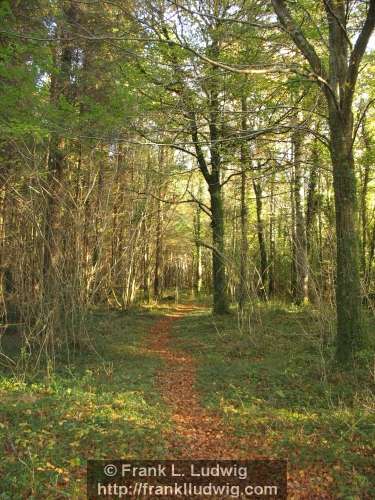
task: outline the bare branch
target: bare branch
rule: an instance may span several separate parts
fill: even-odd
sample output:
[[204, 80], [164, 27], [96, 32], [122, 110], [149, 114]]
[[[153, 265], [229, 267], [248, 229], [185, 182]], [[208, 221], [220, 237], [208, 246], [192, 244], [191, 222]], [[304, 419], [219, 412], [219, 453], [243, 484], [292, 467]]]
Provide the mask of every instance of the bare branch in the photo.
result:
[[350, 105], [351, 103], [359, 70], [359, 66], [364, 54], [371, 35], [375, 27], [375, 0], [370, 0], [368, 13], [361, 32], [356, 42], [353, 50], [350, 56], [348, 71], [347, 82], [348, 93], [347, 98], [347, 104]]
[[273, 7], [282, 26], [286, 32], [290, 35], [302, 54], [309, 63], [313, 71], [320, 80], [323, 83], [327, 84], [327, 76], [322, 62], [315, 50], [312, 44], [308, 41], [300, 28], [293, 19], [286, 5], [284, 0], [272, 0]]

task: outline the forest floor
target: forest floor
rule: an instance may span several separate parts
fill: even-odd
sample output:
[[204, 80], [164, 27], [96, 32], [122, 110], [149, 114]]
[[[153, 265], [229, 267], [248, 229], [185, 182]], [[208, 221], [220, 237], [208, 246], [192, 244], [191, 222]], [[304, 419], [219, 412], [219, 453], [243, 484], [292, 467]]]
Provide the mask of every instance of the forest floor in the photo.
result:
[[175, 349], [173, 339], [171, 335], [171, 329], [175, 321], [193, 312], [197, 308], [180, 306], [157, 322], [151, 330], [150, 350], [158, 354], [167, 364], [157, 375], [157, 387], [171, 411], [172, 428], [166, 439], [168, 459], [236, 459], [236, 451], [230, 447], [230, 441], [228, 430], [220, 416], [208, 411], [202, 406], [200, 394], [196, 391], [196, 367], [193, 358], [185, 351]]
[[375, 487], [374, 451], [375, 431], [373, 395], [375, 372], [369, 356], [364, 358], [361, 368], [354, 373], [339, 373], [331, 364], [329, 351], [320, 340], [321, 323], [314, 311], [278, 304], [258, 305], [249, 322], [240, 322], [236, 314], [220, 319], [212, 316], [207, 307], [188, 304], [179, 306], [144, 307], [130, 312], [97, 311], [92, 314], [87, 325], [95, 350], [85, 343], [68, 364], [65, 357], [58, 358], [55, 374], [48, 379], [37, 373], [32, 378], [0, 371], [0, 499], [86, 498], [86, 458], [173, 459], [187, 458], [288, 458], [289, 498], [371, 498]]

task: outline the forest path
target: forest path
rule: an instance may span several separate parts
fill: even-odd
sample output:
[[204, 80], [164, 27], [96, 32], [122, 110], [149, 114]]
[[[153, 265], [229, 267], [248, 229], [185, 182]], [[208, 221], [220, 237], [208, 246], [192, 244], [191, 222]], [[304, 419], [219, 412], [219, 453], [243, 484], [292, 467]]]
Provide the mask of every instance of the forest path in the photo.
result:
[[178, 350], [172, 346], [171, 331], [172, 326], [177, 320], [199, 308], [195, 306], [179, 305], [155, 324], [150, 332], [151, 338], [149, 348], [160, 356], [166, 363], [165, 368], [160, 371], [157, 378], [158, 388], [164, 399], [172, 410], [172, 420], [175, 428], [168, 437], [167, 452], [169, 459], [233, 459], [238, 458], [236, 451], [230, 445], [230, 431], [225, 425], [220, 416], [206, 410], [200, 403], [200, 397], [195, 388], [196, 374], [196, 366], [194, 360], [188, 353]]
[[[175, 339], [171, 334], [174, 324], [179, 320], [197, 311], [202, 311], [202, 307], [191, 305], [180, 305], [173, 308], [154, 324], [150, 330], [148, 348], [165, 361], [165, 365], [158, 373], [156, 382], [158, 391], [171, 409], [171, 416], [173, 428], [167, 437], [167, 459], [192, 460], [196, 459], [225, 460], [260, 460], [278, 458], [267, 453], [267, 448], [259, 439], [251, 443], [251, 437], [245, 446], [232, 437], [232, 430], [219, 414], [204, 408], [200, 401], [201, 397], [195, 387], [196, 381], [196, 362], [190, 354], [174, 345]], [[288, 478], [288, 498], [297, 500], [323, 499], [331, 500], [335, 497], [321, 491], [317, 495], [309, 479], [309, 473], [302, 468], [298, 471], [289, 469]], [[312, 471], [312, 477], [317, 475], [317, 471]]]

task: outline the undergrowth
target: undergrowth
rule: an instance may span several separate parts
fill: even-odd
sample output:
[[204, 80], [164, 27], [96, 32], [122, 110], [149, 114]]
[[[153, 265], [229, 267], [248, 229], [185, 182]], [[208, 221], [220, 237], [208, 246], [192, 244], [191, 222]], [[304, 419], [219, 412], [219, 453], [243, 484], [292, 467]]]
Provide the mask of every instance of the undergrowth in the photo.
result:
[[109, 312], [97, 312], [90, 315], [88, 327], [93, 345], [83, 344], [70, 362], [60, 355], [55, 372], [48, 380], [42, 373], [35, 373], [31, 376], [16, 375], [3, 370], [0, 374], [0, 446], [2, 459], [0, 463], [0, 498], [12, 500], [18, 498], [86, 498], [86, 459], [118, 458], [160, 459], [164, 452], [163, 434], [168, 424], [168, 412], [155, 389], [154, 382], [155, 371], [161, 367], [161, 360], [152, 353], [148, 352], [144, 337], [157, 317], [157, 313], [144, 310], [131, 313]]
[[[259, 305], [249, 322], [237, 322], [235, 313], [229, 317], [214, 317], [208, 312], [199, 312], [180, 321], [175, 328], [176, 343], [183, 349], [189, 350], [198, 360], [198, 388], [206, 406], [220, 412], [234, 432], [236, 443], [244, 457], [256, 456], [287, 458], [291, 470], [302, 476], [315, 476], [315, 491], [319, 497], [320, 488], [328, 488], [336, 498], [370, 498], [375, 488], [374, 448], [375, 438], [375, 403], [374, 390], [375, 378], [373, 350], [365, 351], [355, 369], [343, 373], [334, 363], [334, 347], [329, 332], [321, 332], [322, 322], [319, 312], [306, 307], [301, 308], [279, 304]], [[375, 326], [369, 318], [369, 331], [374, 334]]]

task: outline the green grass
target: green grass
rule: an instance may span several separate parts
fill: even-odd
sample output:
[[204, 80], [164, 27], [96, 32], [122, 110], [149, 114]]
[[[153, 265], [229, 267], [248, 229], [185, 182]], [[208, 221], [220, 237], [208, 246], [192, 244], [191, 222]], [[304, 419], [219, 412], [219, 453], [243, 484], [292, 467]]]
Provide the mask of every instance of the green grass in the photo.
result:
[[[375, 430], [374, 407], [374, 358], [370, 351], [362, 353], [361, 363], [353, 373], [343, 374], [333, 365], [333, 347], [322, 347], [319, 339], [322, 326], [317, 313], [309, 309], [274, 304], [270, 306], [259, 305], [248, 327], [239, 329], [236, 315], [216, 319], [202, 309], [180, 320], [174, 330], [176, 346], [189, 352], [198, 360], [198, 386], [204, 406], [217, 410], [233, 429], [235, 445], [243, 458], [254, 453], [265, 456], [287, 457], [292, 470], [299, 470], [311, 478], [315, 475], [318, 489], [319, 474], [324, 472], [323, 482], [329, 484], [335, 498], [371, 498], [375, 485], [373, 460]], [[85, 498], [86, 462], [88, 458], [108, 458], [161, 459], [165, 454], [165, 435], [171, 429], [169, 410], [162, 401], [155, 385], [155, 372], [162, 367], [162, 360], [155, 354], [147, 350], [147, 333], [158, 317], [171, 306], [165, 304], [157, 308], [143, 309], [127, 313], [99, 311], [91, 313], [86, 324], [97, 353], [85, 346], [68, 365], [64, 357], [59, 358], [53, 378], [47, 379], [37, 373], [27, 378], [13, 376], [3, 370], [0, 374], [0, 499]], [[370, 323], [369, 332], [375, 332], [375, 325]], [[5, 343], [15, 344], [10, 337]]]
[[0, 474], [1, 480], [0, 499], [32, 498], [85, 498], [86, 470], [86, 459], [117, 458], [160, 459], [164, 453], [164, 434], [169, 425], [169, 415], [154, 386], [154, 372], [162, 366], [162, 360], [146, 350], [145, 335], [158, 316], [158, 312], [144, 310], [133, 313], [97, 312], [90, 315], [88, 328], [98, 354], [87, 348], [76, 356], [73, 363], [68, 366], [63, 358], [58, 361], [56, 373], [50, 381], [39, 375], [25, 381], [4, 372], [0, 373]]
[[[199, 361], [197, 386], [202, 395], [203, 404], [220, 412], [234, 430], [236, 446], [242, 449], [243, 457], [254, 452], [264, 456], [287, 457], [292, 469], [325, 470], [325, 481], [332, 482], [331, 489], [338, 498], [370, 498], [375, 488], [374, 448], [375, 440], [374, 356], [368, 352], [363, 354], [361, 364], [354, 372], [343, 374], [333, 364], [333, 348], [321, 346], [319, 331], [322, 327], [317, 313], [306, 308], [301, 309], [276, 304], [267, 307], [260, 305], [250, 324], [251, 328], [240, 329], [235, 315], [225, 318], [214, 318], [208, 313], [197, 313], [178, 322], [174, 334], [178, 345], [192, 353]], [[375, 329], [373, 322], [368, 328], [374, 333]]]

